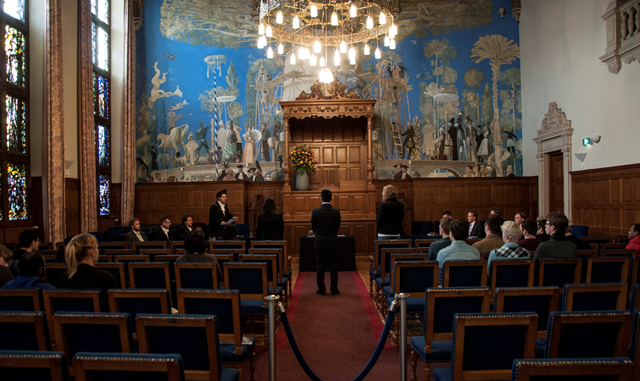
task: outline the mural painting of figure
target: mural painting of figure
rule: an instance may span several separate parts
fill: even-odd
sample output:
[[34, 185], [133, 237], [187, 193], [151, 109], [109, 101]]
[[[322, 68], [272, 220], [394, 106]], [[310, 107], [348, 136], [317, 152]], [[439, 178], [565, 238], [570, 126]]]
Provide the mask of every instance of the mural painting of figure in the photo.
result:
[[452, 135], [448, 133], [444, 143], [444, 150], [443, 155], [445, 156], [446, 160], [454, 160], [453, 158], [454, 150], [453, 146], [454, 146], [453, 140], [451, 136]]
[[270, 156], [270, 152], [268, 143], [268, 139], [272, 137], [271, 132], [268, 127], [266, 123], [261, 123], [261, 126], [260, 131], [262, 136], [261, 137], [261, 141], [260, 143], [263, 157], [263, 161], [267, 162], [271, 161]]
[[205, 128], [203, 123], [199, 123], [199, 128], [196, 132], [196, 138], [198, 145], [196, 151], [198, 155], [203, 147], [204, 147], [206, 151], [204, 152], [208, 152], [210, 149], [207, 143], [207, 139], [206, 139], [208, 128], [209, 130], [210, 126], [206, 126]]
[[[406, 152], [406, 159], [411, 159], [411, 153], [410, 151], [415, 147], [413, 139], [415, 135], [415, 131], [411, 122], [412, 121], [407, 121], [407, 129], [403, 134], [402, 132], [401, 136], [405, 136], [405, 140], [403, 142], [403, 151]], [[411, 144], [411, 147], [409, 147], [409, 144]]]
[[[489, 137], [491, 133], [491, 132], [487, 125], [484, 126], [478, 136], [482, 135], [482, 139], [479, 146], [477, 154], [478, 158], [480, 158], [486, 161], [490, 154], [489, 145]], [[480, 125], [479, 128], [481, 127]]]
[[[458, 160], [457, 139], [457, 130], [455, 126], [455, 119], [451, 118], [449, 122], [449, 126], [447, 131], [448, 133], [448, 138], [451, 138], [452, 142], [452, 159], [450, 160]], [[449, 156], [447, 155], [445, 154], [445, 156]], [[446, 142], [445, 145], [446, 147]]]
[[195, 165], [196, 155], [196, 149], [198, 145], [198, 144], [193, 138], [193, 134], [191, 131], [188, 136], [188, 140], [187, 143], [185, 143], [184, 147], [186, 160], [188, 160], [189, 164], [186, 164], [191, 166]]
[[281, 122], [277, 119], [272, 130], [272, 134], [275, 139], [274, 160], [280, 155], [284, 156], [284, 135], [281, 142], [280, 136], [284, 133], [284, 129]]
[[167, 114], [167, 135], [171, 134], [172, 129], [176, 127], [176, 121], [180, 120], [182, 115], [180, 114], [178, 115], [174, 114], [176, 113], [172, 111]]
[[477, 161], [476, 131], [473, 125], [473, 120], [467, 115], [465, 122], [467, 126], [465, 131], [465, 135], [468, 153], [467, 158], [468, 161]]
[[256, 141], [255, 136], [253, 133], [253, 126], [246, 126], [246, 131], [243, 135], [245, 142], [245, 146], [243, 152], [241, 161], [247, 163], [256, 161], [256, 155], [255, 143]]
[[444, 160], [446, 159], [444, 155], [444, 150], [446, 135], [446, 127], [445, 129], [446, 124], [443, 120], [440, 125], [439, 134], [438, 140], [437, 140], [435, 149], [436, 147], [437, 154], [435, 158], [437, 160]]
[[240, 133], [241, 129], [239, 126], [235, 126], [232, 121], [230, 121], [233, 127], [232, 128], [236, 136], [237, 153], [238, 159], [242, 158], [243, 153], [243, 149], [241, 135]]
[[[433, 158], [434, 145], [433, 126], [431, 122], [430, 118], [427, 118], [425, 124], [422, 128], [423, 138], [422, 145], [422, 149], [424, 158], [428, 160]], [[419, 126], [419, 119], [418, 122], [413, 124]]]
[[237, 148], [237, 139], [234, 129], [233, 131], [233, 126], [232, 121], [228, 121], [226, 125], [225, 131], [226, 139], [225, 144], [223, 150], [223, 159], [228, 162], [235, 162], [236, 159], [239, 159]]
[[383, 146], [382, 141], [379, 130], [375, 129], [372, 131], [373, 151], [374, 158], [383, 160], [384, 159], [383, 154]]
[[182, 93], [179, 88], [179, 86], [176, 86], [176, 90], [173, 92], [166, 92], [159, 87], [166, 82], [166, 77], [168, 72], [163, 73], [157, 68], [158, 62], [156, 61], [154, 65], [155, 74], [151, 81], [153, 87], [150, 92], [150, 96], [147, 100], [147, 106], [151, 109], [155, 101], [160, 98], [174, 96], [174, 95], [182, 97]]
[[238, 172], [235, 176], [235, 178], [239, 181], [249, 181], [249, 178], [246, 173], [245, 175], [243, 168], [244, 168], [244, 165], [240, 164], [236, 167], [238, 168]]

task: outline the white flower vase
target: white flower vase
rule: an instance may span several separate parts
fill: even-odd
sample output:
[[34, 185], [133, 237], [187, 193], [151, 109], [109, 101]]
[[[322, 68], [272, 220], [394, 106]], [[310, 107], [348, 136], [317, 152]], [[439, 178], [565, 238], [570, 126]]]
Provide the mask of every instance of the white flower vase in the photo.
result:
[[310, 184], [309, 173], [306, 171], [301, 174], [297, 172], [296, 179], [296, 190], [299, 191], [307, 191], [309, 190]]

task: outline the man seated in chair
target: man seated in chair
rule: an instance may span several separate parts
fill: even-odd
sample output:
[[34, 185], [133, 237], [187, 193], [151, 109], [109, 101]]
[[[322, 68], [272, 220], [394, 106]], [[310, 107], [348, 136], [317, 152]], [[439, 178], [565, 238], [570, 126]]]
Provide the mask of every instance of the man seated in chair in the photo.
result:
[[23, 254], [18, 263], [19, 275], [15, 279], [4, 284], [3, 289], [11, 289], [34, 288], [45, 290], [54, 290], [57, 288], [50, 284], [44, 282], [42, 278], [44, 274], [45, 261], [43, 255], [36, 251]]
[[504, 242], [501, 237], [501, 227], [504, 220], [498, 215], [494, 215], [490, 214], [484, 227], [486, 236], [484, 239], [473, 244], [474, 248], [481, 252], [489, 252], [495, 249], [501, 248]]
[[545, 229], [547, 234], [550, 236], [550, 240], [546, 242], [542, 242], [538, 247], [535, 254], [534, 259], [538, 261], [543, 258], [576, 258], [577, 254], [577, 246], [566, 238], [565, 233], [568, 226], [568, 218], [562, 213], [554, 212], [550, 212], [548, 216]]
[[531, 252], [535, 252], [540, 243], [544, 242], [536, 237], [537, 225], [536, 221], [529, 219], [525, 219], [522, 223], [522, 233], [524, 236], [524, 238], [518, 241], [518, 245], [530, 251]]
[[172, 241], [173, 239], [174, 233], [170, 231], [171, 221], [166, 215], [161, 218], [161, 223], [159, 227], [158, 227], [151, 233], [149, 237], [151, 241]]
[[522, 234], [522, 231], [518, 223], [513, 221], [505, 221], [501, 227], [504, 244], [501, 248], [495, 249], [489, 255], [487, 267], [487, 274], [491, 276], [491, 264], [493, 260], [506, 259], [530, 259], [530, 251], [519, 246], [518, 241]]
[[626, 245], [626, 249], [632, 249], [636, 250], [636, 255], [640, 255], [640, 223], [639, 223], [632, 225], [628, 233], [629, 242], [627, 246]]
[[443, 249], [447, 247], [451, 244], [450, 233], [450, 224], [452, 220], [450, 217], [444, 217], [444, 215], [440, 221], [439, 230], [442, 239], [434, 242], [429, 246], [429, 260], [436, 260], [439, 252]]
[[566, 230], [565, 235], [568, 241], [572, 242], [577, 245], [577, 250], [590, 250], [592, 249], [590, 244], [582, 240], [573, 234], [572, 235], [572, 230], [570, 225], [569, 225]]
[[444, 284], [444, 264], [446, 261], [457, 260], [480, 260], [480, 255], [479, 251], [465, 242], [465, 240], [468, 236], [468, 224], [466, 221], [458, 220], [453, 220], [450, 224], [450, 236], [451, 244], [447, 247], [441, 250], [438, 254], [437, 259], [439, 263], [439, 284]]
[[174, 239], [178, 241], [183, 241], [194, 232], [193, 223], [193, 219], [191, 215], [184, 215], [182, 219], [181, 225], [179, 226], [174, 234]]
[[129, 225], [132, 230], [125, 235], [125, 241], [131, 244], [132, 242], [149, 241], [145, 233], [141, 231], [141, 225], [139, 219], [133, 218], [129, 221]]

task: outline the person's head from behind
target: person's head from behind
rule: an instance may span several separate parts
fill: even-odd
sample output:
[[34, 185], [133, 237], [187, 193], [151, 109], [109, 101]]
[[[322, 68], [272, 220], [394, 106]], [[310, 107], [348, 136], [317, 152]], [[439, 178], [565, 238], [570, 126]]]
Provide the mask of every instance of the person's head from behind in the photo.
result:
[[141, 227], [141, 225], [139, 219], [135, 218], [133, 218], [129, 221], [129, 225], [132, 230], [136, 232], [140, 231]]
[[536, 222], [538, 227], [537, 234], [545, 234], [545, 229], [547, 220], [543, 218], [539, 218]]
[[461, 220], [453, 220], [450, 224], [450, 236], [453, 241], [461, 241], [465, 240], [468, 236], [468, 232], [469, 226], [468, 222]]
[[321, 198], [323, 202], [330, 202], [332, 198], [332, 193], [330, 190], [326, 189], [325, 189], [321, 191]]
[[206, 245], [203, 236], [199, 234], [193, 234], [189, 235], [185, 240], [184, 247], [187, 252], [191, 254], [201, 254], [205, 253]]
[[263, 212], [268, 215], [272, 215], [275, 213], [276, 207], [275, 201], [272, 198], [268, 197], [264, 200], [263, 207]]
[[531, 219], [526, 219], [522, 222], [521, 227], [522, 225], [522, 231], [523, 235], [531, 235], [535, 236], [538, 228], [536, 221], [535, 221]]
[[442, 217], [440, 221], [440, 227], [439, 225], [440, 235], [444, 237], [445, 237], [449, 236], [450, 232], [450, 226], [452, 219], [448, 217]]
[[636, 237], [640, 236], [640, 223], [639, 223], [632, 225], [628, 233], [628, 237], [630, 240]]
[[8, 262], [13, 258], [13, 252], [5, 246], [1, 244], [0, 245], [0, 265], [5, 266], [7, 266]]
[[547, 222], [545, 227], [546, 233], [550, 235], [557, 234], [564, 235], [568, 226], [568, 220], [566, 216], [562, 213], [556, 212], [550, 212], [547, 217]]
[[39, 243], [39, 239], [38, 235], [36, 231], [31, 229], [29, 229], [21, 232], [18, 238], [19, 247], [28, 251], [37, 250]]
[[68, 275], [71, 279], [76, 272], [79, 262], [93, 266], [97, 262], [99, 257], [98, 244], [96, 237], [88, 233], [82, 233], [73, 237], [65, 249], [65, 257], [68, 268]]
[[494, 215], [501, 216], [501, 208], [497, 207], [494, 207], [490, 209], [490, 215]]
[[191, 215], [184, 215], [182, 219], [182, 224], [188, 227], [191, 227], [193, 223], [193, 220]]
[[502, 224], [501, 228], [503, 241], [510, 244], [517, 243], [522, 235], [522, 231], [518, 223], [514, 221], [506, 221]]
[[389, 199], [393, 199], [397, 197], [397, 192], [396, 188], [392, 185], [387, 185], [383, 188], [382, 195], [382, 200], [385, 201]]
[[32, 251], [34, 252], [27, 253], [21, 256], [20, 260], [18, 262], [18, 270], [20, 276], [29, 277], [42, 277], [44, 273], [45, 260], [42, 254], [37, 251]]
[[485, 231], [486, 235], [501, 235], [501, 227], [504, 221], [500, 216], [490, 214], [488, 219], [485, 225]]

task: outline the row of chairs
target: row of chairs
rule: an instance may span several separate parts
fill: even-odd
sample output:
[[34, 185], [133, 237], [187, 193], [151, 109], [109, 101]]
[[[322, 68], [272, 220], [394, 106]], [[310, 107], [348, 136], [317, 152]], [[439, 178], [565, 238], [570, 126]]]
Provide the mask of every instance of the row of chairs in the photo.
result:
[[[526, 358], [591, 358], [631, 357], [634, 361], [638, 359], [638, 327], [640, 323], [640, 310], [631, 311], [557, 311], [559, 291], [557, 287], [500, 289], [496, 291], [493, 313], [490, 313], [490, 290], [486, 287], [472, 288], [428, 288], [424, 295], [424, 318], [422, 335], [410, 337], [411, 347], [412, 381], [415, 377], [418, 356], [425, 362], [425, 380], [431, 380], [431, 364], [452, 362], [451, 369], [436, 369], [433, 375], [435, 379], [462, 379], [469, 376], [467, 372], [481, 369], [488, 372], [481, 379], [508, 379], [513, 360]], [[460, 329], [466, 326], [476, 327], [468, 330], [460, 336]]]
[[[95, 308], [99, 298], [94, 292], [86, 292], [84, 297], [72, 298], [68, 295], [50, 295], [44, 293], [48, 312], [0, 312], [0, 324], [6, 333], [0, 346], [1, 350], [59, 350], [71, 359], [77, 352], [131, 352], [137, 343], [142, 353], [178, 353], [182, 355], [188, 369], [209, 369], [209, 367], [196, 366], [197, 361], [206, 365], [205, 359], [212, 356], [215, 344], [221, 363], [241, 370], [244, 362], [249, 362], [252, 381], [255, 369], [254, 360], [255, 338], [243, 336], [242, 318], [243, 306], [254, 312], [258, 307], [242, 299], [239, 290], [205, 290], [179, 289], [178, 294], [179, 315], [171, 314], [168, 305], [168, 290], [109, 290], [109, 301], [112, 313], [102, 313]], [[213, 316], [217, 319], [215, 332], [220, 338], [220, 346], [210, 339], [213, 332], [193, 332], [193, 337], [182, 333], [189, 327], [203, 327], [210, 324], [198, 318]], [[64, 308], [50, 313], [53, 305]], [[200, 342], [196, 337], [205, 339]]]

